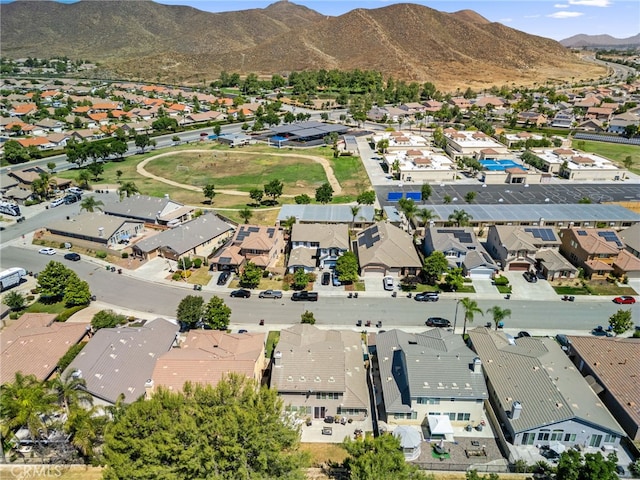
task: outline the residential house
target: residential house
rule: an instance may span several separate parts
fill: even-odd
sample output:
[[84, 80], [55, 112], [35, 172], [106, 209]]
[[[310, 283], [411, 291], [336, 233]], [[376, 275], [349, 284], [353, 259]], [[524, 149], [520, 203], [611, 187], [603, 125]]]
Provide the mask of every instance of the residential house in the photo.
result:
[[262, 380], [262, 375], [266, 366], [265, 351], [265, 333], [252, 333], [230, 334], [223, 331], [192, 329], [180, 336], [176, 346], [159, 355], [150, 378], [151, 382], [146, 387], [148, 398], [159, 386], [174, 392], [180, 392], [186, 382], [197, 384], [214, 386], [231, 373], [237, 373], [253, 380], [259, 385]]
[[624, 248], [618, 255], [618, 256], [613, 263], [613, 275], [621, 278], [624, 277], [636, 279], [640, 278], [640, 259]]
[[69, 348], [79, 343], [89, 332], [89, 324], [80, 322], [55, 322], [57, 314], [39, 313], [25, 313], [16, 320], [11, 322], [0, 333], [0, 384], [14, 381], [17, 372], [27, 375], [34, 375], [40, 381], [47, 380], [56, 370], [59, 361]]
[[496, 140], [480, 131], [459, 131], [452, 128], [448, 128], [444, 130], [444, 137], [447, 143], [445, 150], [448, 155], [455, 161], [463, 157], [469, 157], [476, 158], [482, 150], [489, 148], [500, 154], [509, 154], [508, 148]]
[[46, 229], [53, 235], [60, 237], [60, 241], [65, 242], [81, 243], [88, 248], [105, 247], [110, 248], [136, 237], [144, 232], [144, 223], [138, 220], [126, 219], [101, 213], [91, 213], [87, 212], [78, 215], [67, 220], [63, 219], [52, 222], [46, 225]]
[[570, 336], [569, 356], [587, 382], [620, 424], [630, 438], [635, 441], [640, 440], [640, 383], [637, 378], [637, 372], [640, 372], [640, 342], [634, 339], [626, 338], [597, 338], [589, 336], [578, 337]]
[[36, 113], [38, 108], [35, 103], [24, 103], [22, 104], [18, 104], [12, 107], [9, 111], [10, 116], [15, 117], [22, 117], [34, 114]]
[[640, 258], [640, 224], [636, 224], [617, 233], [625, 245], [625, 249], [635, 257]]
[[422, 267], [422, 263], [417, 253], [412, 236], [401, 229], [389, 223], [381, 221], [359, 232], [354, 243], [354, 249], [358, 257], [361, 275], [391, 275], [395, 276], [406, 275], [417, 275]]
[[375, 208], [370, 205], [361, 205], [357, 214], [354, 219], [351, 205], [343, 205], [283, 204], [277, 218], [277, 225], [281, 225], [291, 218], [295, 218], [297, 223], [303, 223], [346, 224], [351, 225], [351, 228], [356, 230], [364, 228], [374, 223], [375, 219]]
[[158, 318], [151, 321], [147, 321], [140, 327], [127, 326], [100, 329], [94, 334], [89, 342], [66, 369], [64, 375], [69, 374], [86, 380], [85, 390], [94, 398], [94, 405], [107, 406], [115, 404], [122, 394], [126, 404], [132, 403], [145, 395], [145, 391], [152, 376], [158, 358], [170, 350], [175, 344], [179, 326], [175, 323], [164, 319]]
[[588, 118], [578, 123], [575, 128], [583, 131], [590, 132], [602, 132], [606, 130], [606, 129], [602, 121], [595, 118]]
[[367, 383], [367, 373], [364, 362], [364, 346], [359, 332], [348, 330], [325, 330], [306, 324], [298, 324], [281, 331], [274, 353], [271, 374], [270, 386], [277, 390], [285, 405], [285, 409], [302, 417], [320, 419], [330, 416], [342, 416], [355, 420], [362, 420], [369, 416], [370, 401]]
[[573, 228], [563, 229], [559, 234], [561, 241], [560, 252], [576, 266], [584, 269], [585, 277], [593, 279], [606, 279], [614, 270], [613, 264], [617, 259], [619, 253], [625, 248], [616, 231], [609, 229], [585, 228]]
[[143, 195], [135, 195], [130, 197], [126, 197], [119, 201], [109, 203], [104, 206], [104, 212], [109, 215], [117, 216], [142, 221], [149, 224], [169, 225], [170, 226], [175, 225], [190, 219], [195, 208], [170, 199], [166, 194], [164, 197], [154, 197]]
[[384, 155], [384, 159], [389, 171], [394, 171], [394, 165], [398, 165], [397, 173], [401, 181], [428, 182], [438, 182], [455, 180], [458, 172], [456, 166], [448, 156], [433, 150], [424, 148], [422, 149], [412, 148], [410, 149], [396, 150]]
[[300, 268], [308, 272], [314, 271], [316, 267], [322, 269], [335, 267], [337, 259], [349, 250], [349, 232], [347, 224], [294, 224], [291, 231], [288, 269], [291, 274]]
[[573, 125], [577, 120], [571, 109], [559, 110], [551, 121], [551, 127], [556, 128], [572, 128]]
[[640, 110], [634, 109], [621, 114], [616, 115], [611, 118], [607, 127], [607, 131], [613, 133], [621, 134], [625, 134], [628, 127], [635, 126], [636, 128], [640, 126]]
[[515, 339], [503, 332], [480, 327], [468, 331], [471, 345], [481, 359], [493, 410], [504, 429], [507, 440], [514, 445], [548, 445], [558, 442], [568, 448], [578, 445], [583, 448], [606, 449], [618, 448], [625, 433], [620, 426], [576, 369], [555, 339], [548, 337], [523, 337]]
[[180, 258], [196, 256], [206, 258], [228, 240], [233, 233], [234, 228], [214, 214], [205, 214], [170, 229], [158, 232], [139, 241], [132, 247], [133, 255], [145, 259], [150, 259], [159, 256], [176, 261]]
[[533, 153], [545, 163], [543, 170], [553, 174], [557, 174], [569, 180], [591, 180], [596, 181], [613, 180], [617, 181], [626, 179], [626, 171], [619, 168], [608, 159], [598, 155], [590, 153], [579, 152], [570, 148], [563, 147], [552, 149], [532, 149]]
[[[390, 425], [409, 425], [420, 426], [432, 437], [444, 436], [452, 440], [453, 426], [479, 425], [484, 419], [484, 402], [488, 400], [489, 395], [482, 371], [482, 364], [475, 353], [465, 345], [462, 337], [449, 330], [434, 328], [421, 333], [409, 333], [396, 329], [377, 334], [375, 343], [374, 368], [378, 372], [381, 387], [382, 403], [379, 409], [381, 420]], [[439, 425], [438, 431], [429, 427]]]
[[245, 262], [250, 261], [260, 267], [265, 269], [276, 266], [278, 256], [284, 251], [284, 240], [281, 230], [277, 227], [269, 227], [254, 225], [240, 225], [236, 230], [231, 240], [208, 260], [214, 270], [230, 270], [239, 272]]
[[448, 228], [436, 227], [426, 228], [423, 247], [425, 256], [429, 256], [436, 251], [443, 252], [451, 267], [462, 267], [464, 276], [491, 279], [499, 268], [476, 237], [473, 228], [467, 227]]
[[502, 269], [512, 271], [536, 271], [545, 278], [549, 280], [561, 278], [574, 278], [578, 270], [559, 253], [561, 242], [554, 228], [541, 226], [530, 227], [520, 226], [493, 225], [489, 227], [486, 244], [488, 251], [498, 262]]
[[519, 112], [517, 116], [517, 123], [527, 125], [534, 125], [537, 127], [539, 127], [547, 124], [548, 120], [547, 116], [534, 111], [527, 111], [523, 112]]

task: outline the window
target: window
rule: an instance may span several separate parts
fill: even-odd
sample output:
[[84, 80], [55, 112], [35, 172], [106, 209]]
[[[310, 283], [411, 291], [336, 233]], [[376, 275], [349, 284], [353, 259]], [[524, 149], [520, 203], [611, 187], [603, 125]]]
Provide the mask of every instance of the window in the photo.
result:
[[316, 399], [320, 400], [321, 399], [325, 400], [323, 399], [335, 400], [339, 399], [340, 394], [336, 392], [323, 392], [321, 393], [317, 393], [316, 395]]
[[418, 397], [416, 401], [417, 401], [417, 404], [430, 405], [438, 405], [440, 404], [440, 400], [441, 399], [437, 398]]
[[592, 435], [589, 445], [591, 447], [599, 448], [602, 440], [603, 435]]
[[456, 417], [456, 413], [454, 412], [450, 412], [452, 413], [448, 413], [449, 418], [451, 421], [455, 421]]
[[535, 433], [525, 433], [523, 436], [522, 444], [525, 445], [531, 445], [534, 443], [535, 439]]
[[409, 413], [395, 413], [394, 415], [394, 419], [406, 419], [408, 420], [417, 418], [417, 412], [413, 412]]
[[538, 438], [539, 442], [541, 440], [548, 441], [550, 436], [549, 430], [543, 430], [538, 433]]
[[613, 443], [616, 441], [617, 437], [617, 436], [611, 434], [607, 434], [604, 439], [604, 443]]
[[565, 434], [564, 441], [567, 442], [574, 442], [576, 439], [576, 434], [567, 434], [569, 433]]
[[470, 413], [458, 413], [457, 416], [457, 421], [466, 421], [470, 420]]
[[554, 430], [551, 436], [551, 441], [560, 441], [562, 438], [564, 432], [561, 430]]

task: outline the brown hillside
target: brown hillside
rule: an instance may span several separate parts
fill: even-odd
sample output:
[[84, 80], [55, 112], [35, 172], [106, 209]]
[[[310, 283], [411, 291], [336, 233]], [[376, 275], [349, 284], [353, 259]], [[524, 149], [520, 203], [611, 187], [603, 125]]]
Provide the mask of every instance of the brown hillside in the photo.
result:
[[14, 58], [27, 56], [48, 57], [59, 55], [100, 62], [104, 69], [98, 75], [154, 81], [206, 82], [216, 78], [222, 70], [267, 75], [307, 69], [376, 69], [388, 76], [413, 81], [430, 81], [443, 90], [467, 87], [480, 88], [492, 85], [544, 83], [547, 79], [596, 78], [605, 72], [599, 67], [581, 62], [556, 41], [526, 34], [497, 23], [491, 23], [473, 11], [446, 13], [413, 4], [397, 4], [377, 9], [357, 9], [337, 17], [327, 17], [307, 8], [288, 1], [279, 1], [266, 8], [222, 13], [203, 12], [190, 7], [160, 5], [150, 0], [85, 0], [72, 4], [42, 1], [19, 0], [8, 4], [0, 4], [0, 38], [3, 55]]

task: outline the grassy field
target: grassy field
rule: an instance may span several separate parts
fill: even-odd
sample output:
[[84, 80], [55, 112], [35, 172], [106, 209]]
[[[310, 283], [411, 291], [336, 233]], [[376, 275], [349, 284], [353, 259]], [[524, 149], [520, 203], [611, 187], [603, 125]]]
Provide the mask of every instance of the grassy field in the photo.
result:
[[622, 163], [625, 158], [629, 156], [632, 158], [634, 163], [630, 169], [633, 173], [640, 174], [640, 146], [627, 145], [574, 139], [572, 142], [572, 147], [588, 152], [597, 154], [612, 160], [622, 167]]
[[315, 466], [330, 462], [342, 463], [347, 458], [347, 452], [337, 444], [325, 443], [303, 443], [299, 446], [301, 450], [309, 452], [311, 459], [311, 465]]

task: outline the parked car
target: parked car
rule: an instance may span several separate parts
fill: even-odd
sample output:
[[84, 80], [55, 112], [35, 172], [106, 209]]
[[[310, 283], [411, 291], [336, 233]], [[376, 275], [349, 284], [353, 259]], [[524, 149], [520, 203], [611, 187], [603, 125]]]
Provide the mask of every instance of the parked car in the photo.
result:
[[68, 194], [63, 197], [64, 203], [65, 204], [72, 204], [77, 202], [81, 200], [81, 196], [77, 194], [71, 193], [72, 194]]
[[439, 294], [436, 292], [422, 292], [415, 295], [414, 298], [416, 301], [435, 302], [439, 300]]
[[426, 326], [435, 327], [442, 327], [446, 328], [451, 326], [451, 325], [450, 321], [444, 318], [438, 317], [429, 317], [426, 322]]
[[517, 335], [516, 339], [517, 338], [531, 337], [530, 333], [526, 331], [520, 331]]
[[259, 298], [268, 298], [279, 299], [283, 297], [282, 291], [276, 290], [265, 290], [259, 294]]
[[54, 255], [57, 253], [55, 249], [54, 248], [46, 247], [44, 248], [39, 249], [38, 253], [40, 254], [49, 255]]
[[523, 271], [523, 277], [530, 283], [536, 283], [537, 281], [537, 275], [534, 273], [529, 271], [525, 271], [524, 273]]
[[636, 302], [635, 298], [631, 296], [621, 296], [614, 298], [613, 302], [617, 304], [635, 304]]
[[239, 289], [231, 292], [230, 296], [236, 298], [248, 298], [251, 296], [251, 292], [249, 290], [243, 289]]
[[245, 329], [241, 329], [237, 331], [239, 332], [237, 333], [242, 334], [247, 333], [249, 332]]
[[49, 204], [49, 208], [54, 208], [61, 205], [65, 204], [65, 199], [63, 198], [59, 198], [54, 200]]
[[324, 272], [322, 275], [321, 281], [322, 285], [329, 285], [331, 278], [331, 274], [328, 272]]
[[339, 281], [338, 275], [334, 272], [332, 275], [332, 283], [334, 287], [340, 286], [341, 284], [340, 279]]
[[292, 301], [317, 301], [318, 299], [318, 293], [316, 292], [302, 291], [298, 292], [296, 292], [291, 296]]
[[568, 349], [571, 344], [571, 342], [565, 334], [557, 334], [555, 338], [556, 338], [556, 340], [560, 345], [564, 351], [568, 350]]
[[84, 191], [81, 189], [77, 187], [71, 187], [66, 190], [66, 191], [77, 195], [83, 195]]
[[230, 275], [230, 272], [228, 271], [222, 271], [218, 278], [217, 283], [219, 286], [225, 285]]
[[387, 276], [386, 275], [383, 279], [383, 286], [385, 290], [393, 290], [394, 288], [394, 281], [393, 277]]
[[81, 257], [78, 253], [72, 252], [65, 254], [63, 258], [67, 260], [74, 261], [78, 261], [82, 258]]
[[609, 337], [613, 336], [612, 329], [611, 327], [607, 327], [606, 329], [602, 326], [598, 326], [592, 330], [591, 334], [595, 336], [604, 336]]

